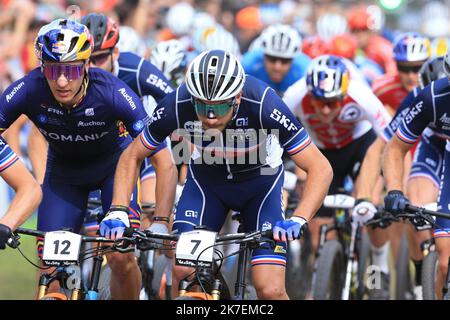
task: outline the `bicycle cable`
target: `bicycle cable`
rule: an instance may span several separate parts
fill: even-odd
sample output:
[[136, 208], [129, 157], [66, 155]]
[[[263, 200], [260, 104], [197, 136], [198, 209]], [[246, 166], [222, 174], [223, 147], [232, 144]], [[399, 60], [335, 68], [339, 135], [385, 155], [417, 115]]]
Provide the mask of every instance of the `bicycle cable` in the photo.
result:
[[17, 247], [17, 249], [24, 259], [32, 265], [37, 268], [41, 270], [47, 270], [53, 268], [50, 266], [44, 267], [36, 265], [36, 264], [26, 257], [22, 251], [21, 251], [20, 247]]

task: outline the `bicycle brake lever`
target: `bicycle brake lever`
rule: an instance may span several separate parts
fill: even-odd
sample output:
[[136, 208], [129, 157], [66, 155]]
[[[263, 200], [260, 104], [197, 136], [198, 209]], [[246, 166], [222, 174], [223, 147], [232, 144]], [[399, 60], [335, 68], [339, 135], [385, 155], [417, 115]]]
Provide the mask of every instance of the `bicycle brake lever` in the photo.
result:
[[19, 247], [21, 243], [20, 243], [19, 239], [21, 238], [20, 235], [16, 234], [13, 234], [7, 241], [7, 245], [12, 248], [15, 249]]

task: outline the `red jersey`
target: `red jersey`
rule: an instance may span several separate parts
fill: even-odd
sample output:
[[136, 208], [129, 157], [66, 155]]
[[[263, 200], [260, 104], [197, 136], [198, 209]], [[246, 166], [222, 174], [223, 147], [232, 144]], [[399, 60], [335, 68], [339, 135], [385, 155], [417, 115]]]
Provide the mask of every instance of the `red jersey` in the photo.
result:
[[372, 87], [374, 93], [383, 104], [388, 108], [395, 112], [408, 94], [408, 92], [403, 86], [400, 81], [399, 75], [385, 74], [385, 75], [377, 79], [373, 82]]
[[397, 74], [397, 66], [395, 61], [393, 57], [393, 46], [391, 42], [381, 36], [377, 35], [372, 35], [367, 46], [364, 51], [366, 55], [366, 57], [374, 61], [381, 66], [384, 70], [386, 74]]

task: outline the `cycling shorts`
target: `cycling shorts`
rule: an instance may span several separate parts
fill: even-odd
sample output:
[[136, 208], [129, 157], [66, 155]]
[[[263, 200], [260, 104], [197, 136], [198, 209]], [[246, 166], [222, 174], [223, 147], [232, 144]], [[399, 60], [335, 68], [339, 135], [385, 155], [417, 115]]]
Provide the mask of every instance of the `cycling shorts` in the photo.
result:
[[[450, 213], [450, 143], [448, 140], [446, 143], [444, 157], [443, 166], [440, 183], [440, 187], [438, 199], [438, 211]], [[450, 237], [450, 219], [448, 219], [437, 217], [436, 220], [436, 226], [433, 234], [435, 238]]]
[[[270, 175], [255, 175], [250, 178], [236, 181], [227, 180], [227, 173], [211, 166], [190, 164], [186, 183], [177, 206], [173, 228], [174, 233], [180, 233], [193, 230], [195, 226], [201, 225], [212, 231], [219, 232], [229, 210], [240, 211], [243, 222], [244, 232], [249, 232], [257, 230], [267, 230], [272, 228], [276, 221], [284, 219], [282, 195], [282, 189], [284, 177], [284, 169], [281, 165]], [[273, 249], [269, 246], [253, 250], [251, 262], [252, 266], [261, 265], [269, 265], [286, 266], [286, 244], [282, 242], [277, 242]]]

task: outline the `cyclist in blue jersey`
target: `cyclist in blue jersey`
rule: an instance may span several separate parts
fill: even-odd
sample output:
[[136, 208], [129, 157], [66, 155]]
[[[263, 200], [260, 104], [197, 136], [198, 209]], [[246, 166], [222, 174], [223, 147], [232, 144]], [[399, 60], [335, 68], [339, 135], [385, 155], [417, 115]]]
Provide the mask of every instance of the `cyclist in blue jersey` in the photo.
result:
[[[246, 76], [240, 62], [230, 53], [220, 50], [204, 51], [192, 61], [188, 68], [186, 82], [165, 98], [155, 109], [151, 121], [140, 136], [140, 140], [133, 142], [120, 159], [116, 172], [113, 203], [117, 205], [128, 205], [132, 184], [141, 161], [149, 154], [175, 130], [196, 148], [190, 160], [188, 177], [177, 207], [173, 229], [177, 233], [189, 231], [198, 225], [204, 225], [211, 230], [219, 232], [229, 209], [239, 211], [242, 215], [246, 231], [273, 229], [274, 238], [277, 242], [275, 249], [255, 249], [252, 254], [252, 280], [260, 299], [288, 299], [285, 289], [286, 241], [299, 238], [307, 221], [311, 219], [321, 204], [326, 194], [332, 178], [332, 170], [329, 163], [312, 142], [308, 134], [274, 90], [261, 81], [251, 76]], [[290, 219], [285, 220], [282, 203], [283, 168], [281, 156], [284, 149], [289, 153], [296, 165], [307, 172], [304, 196]], [[177, 296], [177, 283], [192, 270], [186, 267], [174, 266], [173, 277], [173, 294]], [[175, 188], [174, 184], [162, 184], [157, 194], [169, 201], [173, 199]]]
[[42, 199], [42, 192], [40, 187], [23, 163], [7, 144], [4, 139], [0, 137], [0, 177], [5, 180], [7, 184], [13, 188], [15, 192], [15, 196], [6, 212], [0, 212], [0, 250], [5, 249], [8, 239], [12, 236], [12, 232], [26, 221], [37, 207]]
[[[91, 67], [97, 67], [112, 73], [127, 84], [145, 102], [144, 107], [146, 107], [147, 114], [151, 115], [157, 102], [161, 101], [166, 94], [172, 92], [173, 88], [170, 82], [160, 70], [155, 65], [132, 52], [120, 52], [117, 44], [119, 40], [119, 28], [115, 21], [103, 14], [95, 13], [91, 13], [81, 18], [81, 23], [87, 26], [94, 40], [93, 52], [90, 59]], [[141, 189], [140, 196], [140, 200], [147, 203], [155, 203], [155, 190], [156, 182], [154, 169], [151, 164], [151, 158], [146, 158], [142, 165], [140, 175], [140, 183]], [[150, 225], [146, 218], [143, 221], [144, 228]], [[164, 232], [164, 230], [151, 230], [155, 232]]]
[[280, 96], [295, 82], [304, 76], [311, 59], [300, 51], [301, 45], [301, 39], [297, 31], [293, 28], [287, 25], [275, 25], [267, 28], [256, 41], [257, 42], [250, 51], [245, 54], [242, 59], [242, 64], [246, 73], [255, 77], [265, 82], [277, 92]]
[[[427, 127], [431, 128], [437, 137], [444, 139], [446, 143], [441, 177], [439, 185], [438, 211], [449, 212], [449, 204], [450, 200], [448, 196], [450, 186], [448, 177], [450, 158], [450, 145], [448, 140], [450, 136], [450, 119], [447, 115], [447, 107], [450, 102], [450, 56], [447, 52], [443, 62], [443, 67], [446, 77], [432, 82], [420, 92], [410, 105], [410, 109], [404, 117], [391, 141], [387, 144], [383, 162], [383, 167], [388, 193], [385, 199], [385, 209], [394, 214], [401, 212], [409, 201], [402, 192], [402, 182], [404, 165], [402, 160], [408, 151], [424, 132]], [[436, 294], [440, 297], [442, 293], [442, 289], [448, 268], [448, 260], [450, 256], [450, 220], [437, 218], [435, 223], [439, 226], [434, 230], [434, 234], [439, 260], [439, 264], [436, 282]]]
[[[92, 38], [86, 26], [72, 20], [58, 19], [41, 28], [36, 39], [35, 46], [41, 66], [11, 85], [0, 98], [0, 127], [3, 131], [22, 114], [27, 115], [43, 135], [49, 144], [46, 170], [43, 185], [43, 198], [38, 211], [38, 230], [49, 231], [70, 228], [75, 232], [79, 232], [86, 210], [88, 195], [90, 191], [101, 189], [103, 209], [106, 213], [110, 209], [114, 171], [120, 154], [144, 127], [149, 118], [136, 94], [126, 84], [109, 73], [97, 68], [89, 68], [89, 61], [93, 44]], [[108, 262], [112, 270], [111, 285], [111, 292], [114, 299], [130, 299], [139, 297], [140, 283], [140, 272], [132, 253], [123, 255], [117, 253], [108, 255]], [[116, 229], [117, 219], [123, 219], [129, 226], [138, 227], [140, 222], [137, 188], [130, 197], [132, 204], [126, 214], [106, 216], [102, 222], [101, 234], [113, 238], [122, 236]], [[167, 167], [167, 173], [160, 177], [161, 180], [172, 179], [171, 170], [175, 170], [174, 163], [165, 161], [164, 153], [169, 153], [164, 144], [154, 154], [154, 165]], [[42, 251], [42, 240], [37, 248]]]
[[[407, 195], [413, 204], [420, 206], [426, 205], [436, 201], [438, 194], [445, 144], [445, 140], [433, 134], [432, 130], [428, 128], [423, 133], [414, 155], [406, 186]], [[364, 223], [372, 217], [376, 210], [370, 198], [370, 193], [374, 188], [381, 169], [381, 157], [386, 144], [383, 139], [377, 139], [367, 151], [361, 168], [362, 182], [356, 195], [359, 200], [353, 211], [354, 218]], [[408, 112], [414, 99], [425, 86], [445, 76], [443, 69], [443, 57], [428, 60], [419, 71], [419, 80], [420, 86], [413, 89], [402, 102], [389, 125], [385, 128], [384, 133], [387, 141], [391, 140], [403, 119]], [[420, 272], [423, 258], [423, 253], [420, 247], [421, 243], [430, 238], [430, 224], [407, 228], [410, 254], [416, 268], [416, 276], [414, 292], [416, 299], [420, 300], [422, 296]], [[408, 157], [406, 162], [409, 168], [410, 159]], [[370, 214], [358, 214], [358, 212], [369, 212]], [[384, 264], [388, 263], [386, 258]]]

